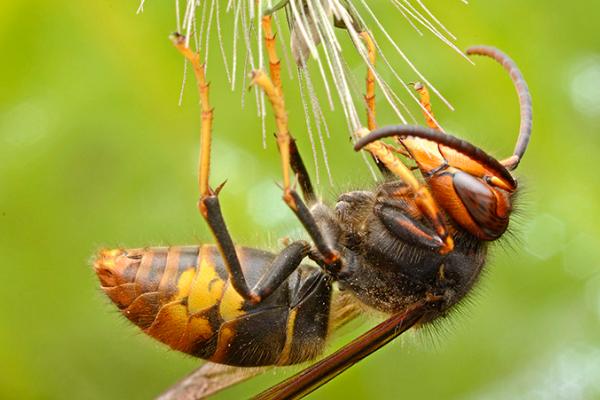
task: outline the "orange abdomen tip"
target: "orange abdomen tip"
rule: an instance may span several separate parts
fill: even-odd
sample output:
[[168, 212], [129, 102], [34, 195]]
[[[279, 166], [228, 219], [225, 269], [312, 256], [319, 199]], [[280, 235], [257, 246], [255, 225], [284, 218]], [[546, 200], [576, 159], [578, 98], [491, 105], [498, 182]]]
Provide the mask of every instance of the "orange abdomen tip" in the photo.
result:
[[102, 289], [109, 298], [122, 310], [129, 306], [141, 292], [140, 286], [136, 281], [136, 276], [138, 272], [143, 251], [139, 250], [107, 249], [103, 249], [98, 254], [94, 264], [95, 271], [100, 281]]
[[106, 288], [113, 287], [128, 283], [134, 283], [137, 270], [139, 264], [139, 258], [121, 249], [103, 249], [98, 254], [94, 264], [95, 271], [101, 283], [101, 286]]

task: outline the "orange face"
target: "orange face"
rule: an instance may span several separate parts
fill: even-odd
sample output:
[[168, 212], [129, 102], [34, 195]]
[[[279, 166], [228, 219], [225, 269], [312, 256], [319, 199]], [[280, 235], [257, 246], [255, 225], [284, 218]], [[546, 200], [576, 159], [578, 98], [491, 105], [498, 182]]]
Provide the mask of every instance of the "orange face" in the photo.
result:
[[479, 239], [484, 240], [495, 240], [505, 232], [508, 225], [510, 213], [512, 209], [511, 198], [516, 190], [516, 183], [505, 168], [498, 164], [493, 165], [484, 159], [477, 159], [457, 150], [430, 140], [414, 137], [407, 137], [399, 140], [416, 162], [421, 172], [429, 184], [432, 194], [436, 201], [455, 222]]

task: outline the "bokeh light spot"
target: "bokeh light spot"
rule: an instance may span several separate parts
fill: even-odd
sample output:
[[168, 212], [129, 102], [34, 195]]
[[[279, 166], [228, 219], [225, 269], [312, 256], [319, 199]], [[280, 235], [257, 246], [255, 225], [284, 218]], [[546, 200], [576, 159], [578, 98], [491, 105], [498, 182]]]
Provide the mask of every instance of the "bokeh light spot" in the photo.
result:
[[247, 212], [251, 217], [254, 223], [261, 226], [272, 228], [277, 226], [289, 220], [292, 214], [290, 210], [285, 205], [281, 197], [282, 193], [281, 189], [277, 186], [273, 180], [263, 180], [254, 185], [247, 194], [248, 198], [247, 205]]
[[586, 234], [579, 234], [572, 240], [568, 244], [569, 251], [565, 252], [563, 256], [563, 266], [566, 272], [577, 278], [586, 279], [600, 271], [600, 258], [598, 257], [600, 246], [600, 240], [593, 236]]
[[600, 272], [597, 272], [594, 277], [593, 277], [586, 282], [585, 291], [586, 304], [589, 309], [595, 314], [597, 320], [600, 320]]
[[[218, 154], [213, 150], [213, 155], [211, 159], [212, 164], [210, 173], [211, 177], [210, 181], [214, 186], [228, 179], [226, 187], [227, 192], [237, 196], [244, 196], [248, 184], [252, 184], [257, 181], [261, 171], [260, 171], [256, 157], [249, 152], [230, 142], [222, 140], [215, 139], [212, 149], [218, 149]], [[194, 149], [194, 163], [197, 164], [198, 155], [198, 151]]]
[[25, 146], [34, 144], [48, 134], [48, 124], [49, 120], [47, 111], [33, 100], [29, 100], [17, 104], [0, 115], [0, 132], [3, 132], [2, 136], [7, 144], [17, 147]]
[[565, 246], [565, 241], [566, 231], [565, 224], [557, 218], [548, 214], [541, 214], [529, 223], [524, 232], [525, 242], [525, 249], [531, 254], [541, 260], [546, 260], [563, 250]]
[[514, 376], [510, 377], [491, 388], [487, 388], [482, 392], [470, 398], [501, 399], [538, 399], [542, 400], [559, 399], [588, 399], [597, 398], [600, 393], [600, 380], [597, 379], [600, 374], [600, 350], [585, 343], [575, 343], [555, 350], [549, 360], [540, 360], [516, 372]]
[[581, 59], [575, 63], [571, 71], [570, 78], [570, 89], [571, 99], [574, 106], [578, 111], [585, 115], [600, 116], [600, 54], [594, 54]]

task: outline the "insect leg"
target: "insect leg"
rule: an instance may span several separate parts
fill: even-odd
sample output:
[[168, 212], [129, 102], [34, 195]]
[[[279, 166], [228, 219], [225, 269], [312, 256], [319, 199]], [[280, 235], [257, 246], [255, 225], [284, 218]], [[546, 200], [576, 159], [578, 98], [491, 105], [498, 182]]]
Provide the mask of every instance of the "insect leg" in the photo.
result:
[[328, 265], [336, 264], [339, 260], [340, 256], [338, 252], [332, 248], [322, 233], [309, 209], [294, 189], [291, 187], [289, 174], [290, 164], [290, 137], [287, 128], [287, 114], [285, 109], [283, 97], [279, 95], [279, 92], [267, 75], [261, 69], [253, 72], [252, 84], [259, 86], [265, 92], [271, 103], [274, 109], [276, 122], [278, 127], [277, 140], [279, 146], [284, 178], [283, 187], [283, 199], [285, 202], [296, 215], [309, 234], [322, 258], [324, 263]]
[[209, 85], [206, 81], [204, 65], [200, 62], [200, 55], [186, 46], [185, 37], [175, 32], [171, 38], [175, 46], [193, 66], [199, 92], [202, 112], [200, 161], [199, 166], [199, 183], [200, 199], [198, 205], [199, 211], [209, 226], [213, 234], [234, 288], [244, 299], [256, 302], [260, 300], [250, 290], [243, 274], [233, 241], [229, 233], [221, 211], [218, 195], [222, 185], [215, 190], [209, 187], [210, 158], [213, 110], [210, 105], [209, 98]]
[[[299, 152], [294, 138], [287, 129], [287, 115], [285, 108], [282, 85], [281, 83], [280, 60], [276, 51], [275, 35], [272, 31], [271, 18], [270, 14], [262, 17], [262, 24], [265, 40], [266, 48], [268, 56], [271, 79], [273, 85], [278, 94], [278, 104], [275, 112], [277, 117], [278, 132], [276, 136], [278, 145], [282, 156], [282, 165], [284, 177], [284, 187], [286, 184], [286, 173], [288, 177], [287, 184], [289, 187], [289, 167], [290, 165], [297, 178], [305, 200], [309, 204], [315, 201], [316, 198], [312, 184], [309, 176]], [[284, 160], [285, 154], [289, 154], [289, 161]], [[277, 106], [273, 104], [274, 109]]]
[[[451, 251], [454, 246], [453, 240], [448, 231], [440, 209], [426, 186], [420, 183], [407, 166], [401, 162], [383, 142], [379, 141], [373, 141], [363, 145], [360, 140], [354, 148], [358, 150], [363, 147], [372, 154], [382, 161], [390, 171], [404, 182], [412, 191], [413, 195], [420, 210], [427, 218], [434, 228], [437, 234], [442, 240], [444, 244], [439, 251], [444, 254]], [[362, 138], [368, 135], [368, 131], [365, 129], [357, 131], [357, 135]], [[362, 146], [358, 147], [360, 143]]]
[[[367, 66], [366, 83], [366, 94], [363, 96], [366, 104], [367, 118], [367, 126], [370, 131], [377, 128], [376, 118], [375, 85], [375, 76], [374, 71], [376, 60], [377, 49], [373, 40], [369, 32], [365, 30], [359, 34], [367, 47], [368, 57], [370, 65]], [[387, 168], [385, 164], [378, 159], [375, 155], [371, 154], [372, 157], [376, 165], [385, 178], [393, 176], [393, 173]]]
[[428, 90], [426, 86], [421, 82], [413, 82], [412, 85], [414, 89], [419, 95], [420, 99], [419, 100], [426, 122], [427, 126], [433, 129], [442, 130], [438, 124], [433, 114], [430, 99], [430, 95]]
[[364, 97], [367, 107], [367, 125], [369, 130], [373, 130], [377, 128], [376, 120], [375, 99], [375, 77], [373, 69], [375, 68], [376, 58], [376, 47], [368, 31], [366, 31], [359, 33], [367, 48], [370, 66], [367, 66], [366, 85], [366, 93]]
[[296, 144], [295, 138], [291, 137], [289, 149], [290, 151], [290, 161], [291, 167], [295, 174], [299, 185], [302, 191], [304, 199], [306, 203], [311, 204], [316, 201], [316, 196], [309, 176]]
[[262, 22], [270, 65], [271, 79], [262, 71], [258, 70], [253, 72], [252, 84], [259, 86], [266, 94], [273, 107], [277, 128], [276, 138], [279, 149], [283, 174], [283, 199], [296, 215], [309, 234], [322, 258], [324, 263], [331, 266], [336, 265], [340, 257], [338, 252], [334, 250], [324, 236], [307, 206], [297, 193], [291, 186], [290, 175], [290, 166], [296, 174], [303, 190], [304, 196], [308, 202], [314, 201], [315, 197], [308, 175], [293, 139], [288, 129], [288, 119], [280, 77], [280, 61], [277, 55], [275, 45], [275, 37], [271, 28], [271, 16], [264, 16]]
[[198, 173], [199, 179], [199, 188], [201, 196], [205, 196], [210, 192], [208, 179], [210, 170], [210, 156], [212, 132], [213, 109], [210, 104], [209, 97], [209, 85], [206, 81], [204, 65], [201, 63], [200, 56], [197, 52], [194, 52], [186, 46], [185, 37], [179, 33], [175, 33], [170, 36], [173, 43], [180, 52], [192, 65], [197, 83], [201, 106], [201, 142], [199, 169]]
[[310, 251], [310, 245], [304, 241], [297, 241], [290, 244], [277, 255], [267, 270], [263, 274], [252, 290], [261, 300], [267, 297], [281, 285], [298, 267], [304, 258], [307, 257]]
[[384, 200], [375, 205], [374, 212], [379, 218], [388, 231], [396, 238], [406, 243], [425, 248], [432, 249], [440, 249], [444, 245], [443, 241], [434, 230], [426, 226], [412, 217], [402, 202], [391, 200]]
[[256, 303], [273, 292], [298, 266], [303, 258], [309, 254], [310, 246], [305, 242], [294, 242], [284, 249], [274, 260], [267, 273], [263, 276], [252, 290], [249, 288], [243, 273], [235, 247], [224, 220], [218, 198], [222, 185], [213, 190], [208, 183], [210, 163], [210, 146], [212, 134], [211, 130], [213, 110], [210, 106], [209, 99], [209, 86], [205, 79], [204, 67], [200, 62], [199, 54], [192, 51], [185, 45], [185, 38], [180, 35], [174, 35], [173, 40], [176, 47], [192, 64], [196, 75], [201, 100], [202, 114], [200, 167], [199, 174], [199, 182], [201, 197], [199, 203], [199, 210], [207, 222], [214, 236], [234, 288], [242, 297]]

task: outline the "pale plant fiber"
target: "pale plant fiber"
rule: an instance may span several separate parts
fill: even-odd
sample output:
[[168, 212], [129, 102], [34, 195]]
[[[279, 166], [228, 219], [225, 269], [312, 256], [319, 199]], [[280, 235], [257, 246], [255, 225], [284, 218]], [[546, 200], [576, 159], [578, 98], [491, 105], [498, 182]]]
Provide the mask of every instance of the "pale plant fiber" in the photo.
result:
[[[451, 105], [410, 60], [379, 19], [370, 0], [289, 0], [283, 8], [273, 12], [282, 66], [291, 79], [297, 78], [313, 157], [316, 178], [319, 183], [318, 145], [328, 179], [332, 183], [324, 137], [330, 133], [323, 108], [343, 113], [347, 124], [346, 129], [336, 129], [350, 134], [356, 140], [356, 132], [364, 125], [364, 74], [356, 76], [357, 69], [350, 70], [345, 57], [344, 41], [350, 42], [364, 64], [363, 72], [368, 68], [374, 73], [379, 95], [386, 102], [378, 102], [378, 106], [388, 106], [400, 122], [415, 121], [403, 99], [391, 88], [402, 88], [410, 100], [420, 104], [409, 82], [417, 79], [425, 83], [435, 95], [452, 110]], [[247, 100], [248, 73], [253, 70], [266, 68], [261, 18], [265, 11], [277, 5], [277, 0], [175, 0], [176, 27], [186, 38], [186, 44], [200, 51], [209, 70], [210, 58], [220, 53], [224, 70], [232, 90], [241, 89], [243, 107]], [[428, 31], [468, 60], [454, 44], [455, 37], [422, 0], [380, 0], [388, 5], [389, 10], [412, 26], [419, 36]], [[258, 115], [262, 120], [262, 140], [265, 147], [267, 142], [265, 118], [268, 114], [263, 92], [256, 90], [252, 94]], [[361, 39], [357, 26], [369, 32], [377, 49], [378, 66], [371, 65], [366, 47]], [[232, 29], [230, 43], [225, 42], [222, 26], [223, 18], [229, 18]], [[412, 70], [411, 77], [403, 78], [397, 68], [400, 59]], [[218, 49], [210, 49], [211, 34], [217, 36]], [[391, 46], [396, 54], [382, 54], [383, 46]], [[334, 21], [344, 23], [345, 29], [336, 28]], [[141, 0], [138, 12], [144, 11], [145, 0]], [[187, 74], [184, 67], [182, 93]], [[295, 68], [299, 71], [295, 74], [291, 72]]]

